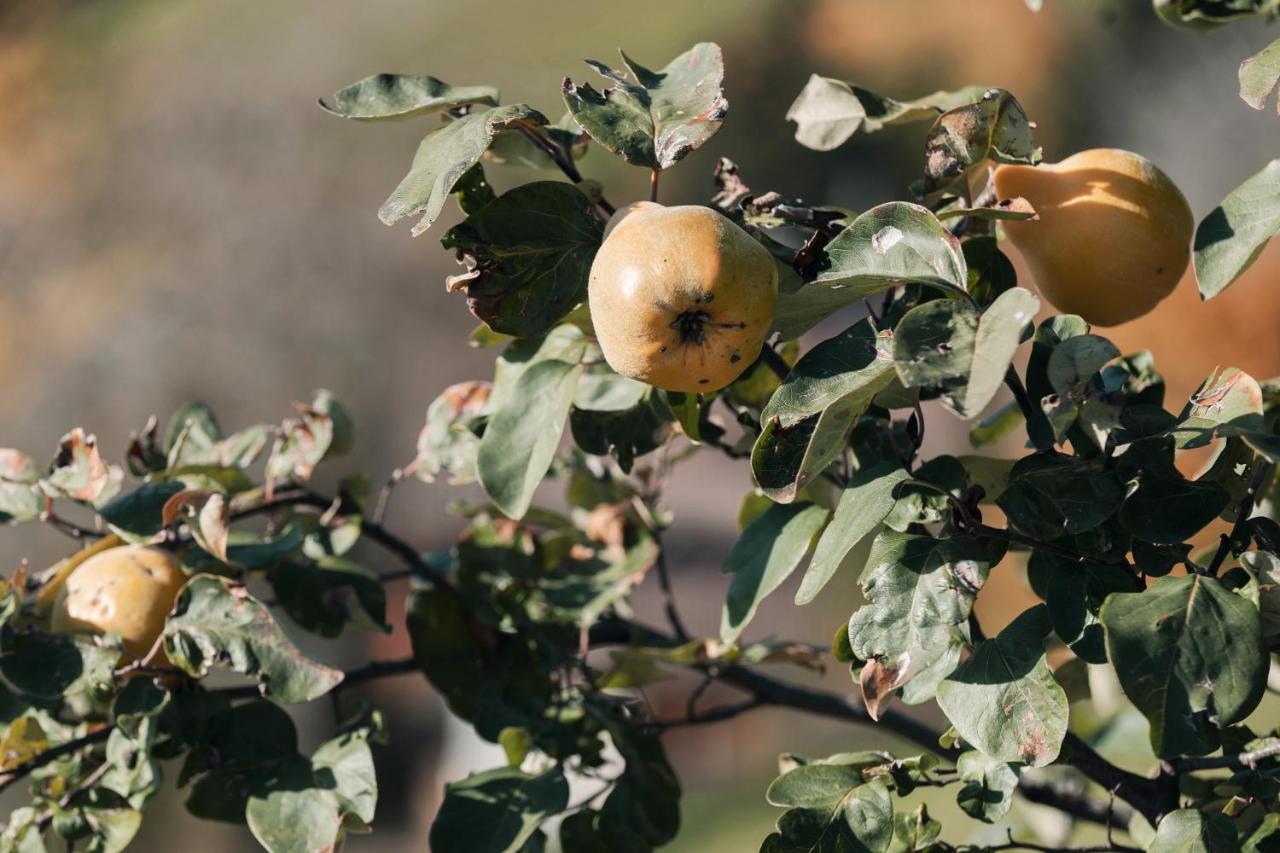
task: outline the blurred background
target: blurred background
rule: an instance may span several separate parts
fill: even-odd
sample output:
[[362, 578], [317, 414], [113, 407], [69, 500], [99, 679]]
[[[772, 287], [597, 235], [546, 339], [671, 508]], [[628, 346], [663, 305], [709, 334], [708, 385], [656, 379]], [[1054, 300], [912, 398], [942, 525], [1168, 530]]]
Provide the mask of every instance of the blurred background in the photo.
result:
[[[900, 197], [919, 172], [924, 125], [893, 128], [822, 155], [798, 146], [782, 116], [812, 71], [902, 98], [972, 83], [1009, 88], [1033, 117], [1048, 161], [1094, 145], [1129, 148], [1152, 158], [1182, 186], [1198, 219], [1275, 155], [1280, 125], [1236, 98], [1236, 67], [1278, 34], [1250, 21], [1204, 36], [1166, 28], [1137, 0], [1046, 0], [1038, 13], [1019, 0], [877, 2], [798, 0], [502, 3], [494, 0], [273, 0], [0, 0], [0, 444], [50, 459], [62, 434], [75, 425], [97, 433], [111, 461], [120, 461], [131, 431], [194, 397], [211, 402], [226, 428], [279, 419], [317, 387], [330, 387], [351, 410], [359, 430], [357, 450], [336, 467], [380, 479], [411, 457], [427, 403], [451, 382], [490, 376], [493, 352], [466, 347], [474, 321], [443, 281], [458, 268], [436, 240], [457, 218], [453, 205], [424, 237], [381, 225], [375, 215], [435, 118], [379, 125], [343, 122], [320, 111], [315, 99], [372, 72], [429, 73], [456, 84], [497, 84], [507, 103], [527, 101], [556, 119], [562, 77], [598, 82], [581, 59], [615, 60], [618, 47], [655, 68], [699, 40], [723, 46], [730, 113], [720, 135], [663, 177], [664, 203], [705, 201], [717, 156], [732, 156], [751, 187], [859, 209]], [[780, 751], [819, 753], [892, 745], [883, 733], [763, 710], [726, 725], [673, 732], [667, 744], [687, 789], [679, 851], [754, 851], [778, 813], [762, 799]], [[1124, 350], [1151, 348], [1168, 379], [1173, 410], [1216, 365], [1235, 365], [1263, 379], [1280, 372], [1280, 253], [1273, 248], [1225, 296], [1202, 306], [1190, 278], [1152, 316], [1107, 332]], [[444, 782], [503, 760], [449, 719], [424, 681], [402, 677], [363, 690], [389, 717], [394, 746], [377, 751], [382, 789], [376, 834], [350, 839], [351, 851], [422, 849]], [[679, 472], [668, 493], [677, 521], [669, 541], [686, 618], [698, 632], [715, 633], [725, 582], [718, 565], [734, 540], [738, 500], [751, 485], [747, 467], [704, 452]], [[848, 572], [822, 601], [800, 611], [785, 588], [768, 601], [748, 640], [769, 635], [825, 644], [856, 603], [854, 576]], [[135, 849], [170, 850], [177, 833], [190, 853], [253, 848], [245, 828], [193, 822], [170, 789], [149, 812]], [[445, 503], [475, 491], [409, 483], [398, 494], [389, 521], [423, 549], [448, 545], [460, 527]], [[26, 557], [39, 569], [71, 548], [52, 530], [34, 525], [0, 535], [0, 567], [10, 570]], [[619, 204], [645, 195], [649, 176], [594, 148], [580, 165]], [[376, 639], [353, 633], [315, 652], [336, 663], [406, 654], [408, 641], [401, 632]], [[982, 618], [990, 631], [1023, 607], [1014, 571], [984, 591]], [[966, 451], [964, 426], [938, 411], [931, 419], [928, 453]], [[297, 712], [306, 748], [325, 737], [333, 722], [327, 705]], [[679, 710], [690, 683], [676, 680], [650, 692], [650, 702]], [[1010, 821], [1053, 833], [1048, 817], [1019, 804]], [[488, 168], [499, 191], [534, 177], [515, 168]], [[640, 591], [639, 616], [658, 621], [653, 592]], [[825, 677], [833, 689], [851, 689], [839, 668]], [[395, 590], [390, 620], [402, 622], [402, 590]], [[956, 811], [945, 797], [929, 804], [940, 817]], [[1116, 743], [1145, 741], [1140, 730], [1116, 733]], [[961, 820], [958, 833], [985, 831]]]

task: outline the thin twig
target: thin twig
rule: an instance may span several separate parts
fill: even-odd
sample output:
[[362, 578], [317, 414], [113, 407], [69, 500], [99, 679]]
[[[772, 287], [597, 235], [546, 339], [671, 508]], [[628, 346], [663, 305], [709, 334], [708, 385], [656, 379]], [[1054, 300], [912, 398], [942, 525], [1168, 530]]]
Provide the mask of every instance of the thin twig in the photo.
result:
[[770, 703], [757, 696], [741, 702], [731, 705], [722, 706], [702, 713], [692, 714], [677, 719], [647, 721], [642, 724], [645, 728], [658, 732], [684, 727], [718, 723], [728, 720], [753, 710], [764, 707]]
[[[1033, 442], [1037, 450], [1044, 452], [1051, 452], [1053, 448], [1052, 440], [1046, 442], [1043, 437], [1044, 433], [1035, 427], [1042, 426], [1048, 426], [1047, 417], [1032, 401], [1021, 379], [1014, 368], [1010, 366], [1006, 372], [1004, 382], [1012, 393], [1016, 403], [1022, 412], [1026, 423], [1028, 435]], [[1052, 428], [1047, 434], [1052, 436]]]
[[[548, 155], [552, 161], [570, 181], [577, 184], [582, 181], [583, 177], [573, 161], [571, 154], [565, 151], [557, 144], [545, 136], [538, 130], [519, 123], [517, 129]], [[596, 204], [608, 214], [612, 215], [617, 210], [601, 195], [596, 198]]]
[[[750, 694], [754, 704], [734, 706], [735, 715], [757, 708], [773, 706], [784, 707], [855, 724], [878, 725], [952, 762], [959, 758], [960, 750], [939, 745], [940, 732], [927, 724], [891, 708], [883, 712], [878, 722], [871, 719], [864, 706], [852, 696], [817, 690], [776, 680], [749, 667], [734, 665], [713, 668], [696, 662], [687, 665]], [[1118, 796], [1133, 804], [1154, 822], [1155, 816], [1164, 813], [1156, 803], [1161, 791], [1156, 780], [1145, 779], [1113, 766], [1073, 735], [1068, 735], [1069, 762], [1095, 782], [1116, 790]], [[1127, 826], [1130, 815], [1126, 808], [1112, 809], [1073, 792], [1064, 792], [1050, 784], [1028, 779], [1020, 782], [1018, 791], [1031, 801], [1055, 807], [1078, 818], [1101, 824], [1109, 820]], [[634, 622], [614, 618], [600, 621], [591, 628], [592, 645], [637, 644], [668, 648], [676, 644], [674, 638]]]
[[1257, 749], [1238, 754], [1198, 758], [1189, 758], [1183, 759], [1178, 763], [1181, 769], [1187, 771], [1228, 768], [1242, 768], [1255, 769], [1260, 762], [1268, 758], [1280, 756], [1280, 739], [1272, 739], [1269, 743]]
[[1, 792], [36, 770], [84, 748], [105, 741], [109, 736], [114, 727], [108, 726], [45, 751], [1, 774], [0, 775], [0, 792]]
[[78, 541], [86, 539], [99, 539], [106, 534], [97, 530], [76, 524], [57, 515], [53, 508], [53, 499], [46, 496], [44, 508], [40, 514], [39, 519], [61, 533]]
[[396, 468], [388, 477], [381, 490], [371, 519], [378, 524], [382, 524], [395, 489], [402, 480], [406, 474], [406, 470], [402, 468]]
[[664, 546], [657, 531], [650, 531], [658, 547], [656, 563], [657, 576], [664, 599], [664, 605], [667, 618], [676, 637], [682, 642], [687, 642], [690, 636], [679, 613], [672, 583]]
[[[349, 688], [368, 681], [419, 672], [420, 668], [415, 659], [409, 658], [371, 662], [363, 667], [347, 672], [335, 690]], [[208, 691], [232, 699], [258, 698], [262, 696], [260, 684], [250, 684]]]

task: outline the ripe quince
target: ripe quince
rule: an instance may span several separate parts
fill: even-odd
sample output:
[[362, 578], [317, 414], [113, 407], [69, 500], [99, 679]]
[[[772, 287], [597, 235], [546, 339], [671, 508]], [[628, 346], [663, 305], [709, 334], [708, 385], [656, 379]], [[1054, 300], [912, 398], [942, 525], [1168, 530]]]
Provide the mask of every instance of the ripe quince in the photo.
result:
[[[187, 579], [176, 555], [156, 547], [133, 545], [108, 549], [90, 557], [71, 572], [59, 593], [52, 614], [51, 625], [54, 632], [64, 634], [118, 632], [122, 638], [126, 659], [142, 659], [151, 651], [164, 628], [166, 619]], [[166, 662], [161, 651], [152, 661], [162, 666]]]
[[1174, 182], [1145, 157], [1119, 149], [1084, 150], [1056, 164], [1035, 166], [1001, 164], [994, 172], [995, 188], [999, 198], [1025, 197], [1039, 214], [1039, 221], [1004, 221], [1005, 235], [1023, 256], [1041, 294], [1060, 312], [1078, 314], [1093, 325], [1110, 326], [1130, 321], [1149, 312], [1174, 289], [1188, 265], [1195, 222], [1186, 200]]
[[743, 229], [715, 210], [697, 206], [665, 206], [647, 202], [627, 206], [615, 217], [592, 266], [589, 282], [589, 301], [593, 325], [607, 363], [618, 373], [672, 392], [711, 392], [729, 385], [757, 358], [772, 324], [778, 284], [777, 266], [769, 252]]

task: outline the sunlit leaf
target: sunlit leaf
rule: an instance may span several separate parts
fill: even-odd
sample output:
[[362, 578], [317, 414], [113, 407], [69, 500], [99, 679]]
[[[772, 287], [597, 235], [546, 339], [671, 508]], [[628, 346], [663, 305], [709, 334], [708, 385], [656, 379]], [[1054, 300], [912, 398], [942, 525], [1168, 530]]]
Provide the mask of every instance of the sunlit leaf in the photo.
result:
[[407, 216], [420, 216], [420, 221], [411, 229], [414, 236], [426, 231], [439, 214], [458, 180], [478, 161], [499, 130], [515, 126], [537, 127], [548, 123], [543, 115], [526, 104], [493, 108], [469, 113], [428, 134], [420, 144], [409, 172], [380, 209], [379, 218], [386, 224], [390, 225]]
[[337, 91], [334, 95], [332, 105], [320, 99], [320, 107], [339, 117], [360, 120], [396, 119], [443, 110], [474, 103], [497, 106], [499, 96], [498, 89], [488, 86], [451, 86], [431, 76], [391, 74], [384, 73], [370, 76]]
[[982, 641], [974, 650], [973, 656], [938, 685], [938, 704], [962, 738], [991, 759], [1039, 767], [1055, 761], [1067, 729], [1068, 703], [1064, 692], [1055, 680], [1045, 658], [1044, 640], [1051, 630], [1046, 606], [1038, 605], [1020, 615], [994, 638]]
[[787, 112], [786, 119], [796, 123], [796, 139], [805, 146], [818, 151], [829, 151], [841, 145], [859, 130], [868, 133], [877, 131], [888, 125], [935, 119], [942, 112], [980, 99], [986, 88], [973, 85], [953, 92], [940, 91], [909, 101], [899, 101], [876, 94], [854, 84], [813, 74]]
[[1273, 161], [1234, 190], [1200, 222], [1196, 230], [1194, 245], [1194, 266], [1201, 297], [1207, 300], [1219, 294], [1242, 275], [1258, 258], [1269, 241], [1280, 229], [1280, 158]]
[[296, 648], [265, 608], [251, 597], [245, 589], [223, 578], [201, 575], [190, 580], [181, 594], [164, 632], [164, 652], [173, 663], [195, 677], [204, 677], [215, 663], [259, 679], [263, 696], [287, 703], [305, 702], [325, 694], [342, 680], [342, 673], [312, 660]]
[[825, 508], [806, 503], [787, 505], [775, 504], [746, 528], [725, 561], [724, 571], [733, 575], [722, 614], [720, 635], [726, 643], [734, 643], [755, 614], [760, 602], [785, 581], [809, 552], [815, 537], [826, 521], [829, 513]]
[[724, 71], [721, 49], [713, 43], [700, 43], [671, 61], [662, 71], [651, 71], [622, 54], [626, 72], [615, 70], [597, 61], [587, 63], [612, 83], [600, 92], [587, 83], [575, 84], [566, 77], [563, 88], [564, 100], [572, 116], [600, 145], [637, 166], [666, 169], [704, 143], [719, 130], [729, 105], [721, 90]]

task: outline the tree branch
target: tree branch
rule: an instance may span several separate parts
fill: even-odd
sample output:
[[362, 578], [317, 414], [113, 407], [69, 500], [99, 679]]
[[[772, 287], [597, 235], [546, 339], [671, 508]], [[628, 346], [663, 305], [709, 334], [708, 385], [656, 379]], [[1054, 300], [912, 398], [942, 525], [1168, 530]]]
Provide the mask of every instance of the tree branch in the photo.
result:
[[[891, 708], [882, 713], [878, 722], [872, 719], [860, 702], [852, 696], [803, 687], [776, 680], [748, 667], [733, 665], [721, 667], [695, 663], [688, 665], [706, 672], [715, 679], [748, 692], [752, 698], [746, 702], [698, 715], [691, 715], [694, 724], [718, 722], [758, 708], [785, 707], [849, 723], [881, 727], [952, 762], [958, 760], [960, 750], [939, 745], [941, 733], [927, 724]], [[1107, 805], [1039, 780], [1025, 779], [1020, 781], [1017, 791], [1030, 801], [1053, 807], [1079, 819], [1106, 825], [1127, 826], [1132, 815], [1127, 808]], [[677, 645], [673, 638], [638, 623], [615, 618], [602, 620], [590, 628], [591, 645], [635, 644], [664, 647]], [[1091, 759], [1076, 767], [1095, 782], [1103, 783], [1094, 774], [1115, 783], [1127, 783], [1124, 792], [1116, 795], [1135, 794], [1139, 785], [1153, 786], [1154, 782], [1115, 768], [1080, 740], [1081, 753]]]
[[1179, 769], [1187, 771], [1228, 768], [1239, 768], [1256, 769], [1257, 765], [1265, 759], [1280, 756], [1280, 738], [1273, 738], [1265, 745], [1253, 750], [1238, 754], [1198, 758], [1190, 758], [1182, 759], [1178, 765]]
[[1259, 495], [1274, 469], [1272, 462], [1262, 460], [1255, 470], [1250, 485], [1241, 501], [1237, 511], [1237, 518], [1230, 533], [1222, 535], [1219, 546], [1211, 562], [1206, 570], [1206, 574], [1216, 576], [1229, 552], [1239, 553], [1238, 548], [1256, 504]]
[[36, 770], [86, 747], [105, 741], [115, 726], [107, 726], [43, 752], [1, 774], [0, 775], [0, 793]]

